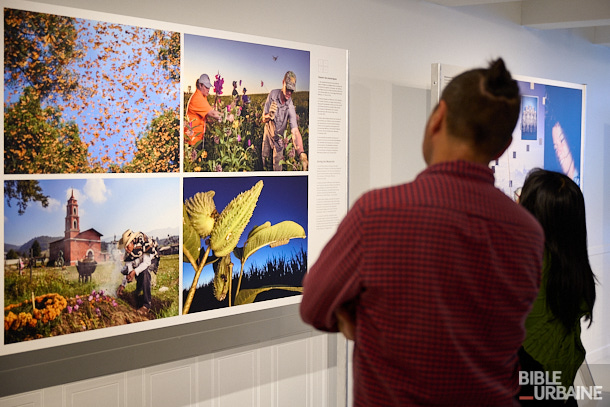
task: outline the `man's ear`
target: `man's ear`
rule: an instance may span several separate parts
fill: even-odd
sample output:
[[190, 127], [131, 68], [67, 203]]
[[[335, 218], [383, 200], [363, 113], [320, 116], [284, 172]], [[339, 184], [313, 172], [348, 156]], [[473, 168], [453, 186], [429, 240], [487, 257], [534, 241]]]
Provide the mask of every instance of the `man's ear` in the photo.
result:
[[428, 130], [430, 134], [434, 134], [438, 132], [441, 128], [444, 120], [446, 116], [447, 110], [446, 102], [444, 100], [440, 100], [439, 104], [436, 107], [430, 116], [428, 123]]

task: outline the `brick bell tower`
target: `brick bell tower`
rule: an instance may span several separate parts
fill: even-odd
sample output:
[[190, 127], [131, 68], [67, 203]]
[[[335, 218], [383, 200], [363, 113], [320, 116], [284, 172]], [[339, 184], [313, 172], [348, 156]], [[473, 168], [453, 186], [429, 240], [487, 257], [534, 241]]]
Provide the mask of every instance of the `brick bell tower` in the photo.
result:
[[75, 243], [74, 239], [80, 232], [78, 209], [78, 203], [74, 196], [73, 189], [66, 206], [67, 210], [66, 214], [65, 223], [64, 254], [66, 260], [68, 260], [68, 264], [70, 264], [70, 259], [77, 254], [72, 252], [76, 249], [74, 243]]
[[68, 240], [72, 239], [80, 233], [79, 217], [78, 212], [78, 201], [74, 198], [73, 189], [72, 194], [68, 201], [66, 206], [67, 210], [65, 221], [65, 239]]

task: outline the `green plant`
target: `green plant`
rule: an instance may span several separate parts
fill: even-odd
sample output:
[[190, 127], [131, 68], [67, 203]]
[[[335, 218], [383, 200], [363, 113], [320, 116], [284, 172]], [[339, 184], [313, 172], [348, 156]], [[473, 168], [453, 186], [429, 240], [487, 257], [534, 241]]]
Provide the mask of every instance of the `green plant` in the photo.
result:
[[[185, 172], [222, 172], [259, 171], [263, 170], [261, 154], [262, 148], [264, 127], [261, 120], [267, 94], [255, 94], [250, 97], [250, 102], [246, 104], [242, 102], [236, 103], [231, 96], [216, 96], [213, 101], [216, 108], [224, 114], [221, 122], [207, 123], [204, 139], [193, 147], [184, 142], [184, 160], [183, 167]], [[299, 129], [301, 133], [306, 153], [308, 153], [309, 119], [309, 92], [296, 92], [292, 97], [296, 107]], [[300, 159], [289, 156], [292, 146], [287, 146], [285, 152], [286, 161], [283, 163], [286, 170], [301, 170]], [[193, 129], [196, 134], [202, 130]]]
[[[135, 289], [135, 284], [129, 284], [124, 292], [130, 294], [115, 298], [114, 293], [118, 278], [122, 277], [112, 262], [99, 264], [91, 280], [85, 283], [79, 282], [75, 266], [68, 266], [62, 270], [51, 268], [34, 268], [31, 274], [21, 275], [16, 271], [10, 271], [5, 267], [4, 279], [5, 335], [5, 343], [10, 343], [112, 326], [128, 324], [149, 319], [138, 314], [131, 303], [131, 294]], [[179, 278], [178, 255], [174, 254], [161, 257], [156, 276], [157, 285], [153, 287], [154, 318], [159, 318], [179, 315]], [[32, 307], [32, 297], [36, 306]]]
[[[229, 294], [229, 306], [253, 302], [259, 293], [273, 289], [300, 291], [301, 287], [262, 287], [239, 294], [245, 263], [252, 254], [264, 246], [276, 247], [288, 243], [289, 239], [306, 237], [303, 227], [292, 221], [284, 221], [272, 226], [270, 221], [252, 228], [243, 247], [237, 247], [240, 238], [250, 220], [263, 187], [262, 179], [249, 190], [241, 193], [226, 206], [221, 213], [217, 212], [213, 199], [215, 191], [200, 192], [185, 201], [183, 212], [183, 256], [194, 266], [195, 275], [183, 307], [183, 314], [188, 314], [202, 270], [208, 264], [213, 264], [214, 272], [214, 294], [218, 301], [224, 300], [227, 294], [232, 293], [233, 267], [231, 255], [235, 256], [241, 263], [238, 285], [233, 302]], [[202, 238], [206, 243], [201, 245]]]
[[[284, 146], [284, 159], [280, 160], [280, 165], [282, 165], [284, 170], [289, 171], [302, 171], [303, 167], [302, 163], [297, 155], [292, 134], [287, 129], [284, 133]], [[306, 134], [308, 137], [308, 130], [303, 128], [299, 128], [304, 141]]]

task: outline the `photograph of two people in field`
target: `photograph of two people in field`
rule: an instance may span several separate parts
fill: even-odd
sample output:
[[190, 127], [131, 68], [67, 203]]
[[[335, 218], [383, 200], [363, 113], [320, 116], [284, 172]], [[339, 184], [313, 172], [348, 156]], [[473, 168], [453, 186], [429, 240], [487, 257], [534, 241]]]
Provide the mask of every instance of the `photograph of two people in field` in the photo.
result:
[[184, 171], [191, 172], [308, 171], [309, 139], [310, 52], [306, 51], [184, 34], [184, 60], [182, 73], [184, 113]]

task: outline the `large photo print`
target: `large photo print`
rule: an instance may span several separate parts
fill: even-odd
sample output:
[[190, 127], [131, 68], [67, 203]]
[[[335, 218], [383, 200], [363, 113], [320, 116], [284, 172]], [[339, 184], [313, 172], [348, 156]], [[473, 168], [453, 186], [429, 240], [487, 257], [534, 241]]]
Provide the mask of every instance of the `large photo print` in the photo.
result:
[[563, 173], [582, 187], [581, 181], [582, 157], [583, 133], [584, 86], [566, 84], [559, 86], [541, 79], [524, 80], [519, 78], [518, 82], [522, 96], [522, 107], [519, 122], [514, 131], [511, 145], [502, 156], [491, 165], [495, 172], [497, 186], [513, 199], [517, 198], [528, 172], [535, 167]]
[[307, 176], [302, 176], [278, 177], [185, 178], [184, 183], [184, 252], [183, 279], [184, 305], [183, 314], [239, 305], [300, 294], [302, 290], [301, 282], [307, 270], [307, 239], [308, 217]]
[[180, 33], [6, 8], [4, 14], [4, 174], [167, 172], [179, 172], [179, 129]]
[[188, 172], [203, 172], [283, 171], [304, 171], [308, 169], [309, 142], [310, 55], [308, 51], [184, 34], [184, 60], [182, 77], [184, 97], [184, 170]]
[[174, 198], [180, 194], [180, 183], [178, 178], [146, 178], [104, 179], [96, 178], [83, 180], [17, 180], [4, 182], [5, 193], [4, 216], [4, 235], [7, 252], [4, 264], [4, 340], [6, 344], [86, 331], [174, 316], [179, 314], [179, 268], [178, 237], [181, 214], [180, 202]]

